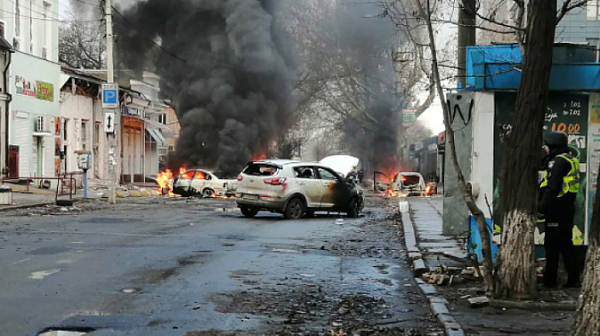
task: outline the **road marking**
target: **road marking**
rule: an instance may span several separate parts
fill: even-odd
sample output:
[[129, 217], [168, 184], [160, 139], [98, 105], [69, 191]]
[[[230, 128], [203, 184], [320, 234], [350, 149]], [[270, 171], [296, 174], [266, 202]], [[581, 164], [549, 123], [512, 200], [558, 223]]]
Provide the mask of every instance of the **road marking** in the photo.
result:
[[72, 259], [63, 259], [65, 260], [60, 260], [55, 263], [59, 264], [72, 264], [76, 262], [76, 260]]
[[31, 260], [31, 258], [25, 258], [27, 259], [23, 259], [12, 263], [12, 265], [18, 264], [23, 262]]
[[47, 270], [35, 272], [32, 272], [29, 277], [29, 279], [38, 280], [42, 280], [47, 277], [51, 275], [55, 274], [61, 271], [61, 269], [50, 269], [52, 270]]

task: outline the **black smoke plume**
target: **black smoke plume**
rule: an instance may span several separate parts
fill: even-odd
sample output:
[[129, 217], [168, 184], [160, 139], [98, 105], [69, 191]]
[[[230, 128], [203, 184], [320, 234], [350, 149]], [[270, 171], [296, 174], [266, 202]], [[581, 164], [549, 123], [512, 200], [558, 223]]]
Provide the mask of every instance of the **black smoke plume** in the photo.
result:
[[285, 39], [275, 20], [277, 9], [273, 0], [148, 0], [138, 3], [116, 16], [117, 50], [120, 63], [125, 67], [136, 70], [152, 70], [161, 76], [161, 96], [172, 100], [182, 127], [180, 139], [176, 149], [179, 162], [218, 170], [225, 175], [236, 175], [253, 156], [267, 154], [275, 146], [274, 141], [286, 132], [291, 111], [294, 75], [289, 46], [284, 44]]

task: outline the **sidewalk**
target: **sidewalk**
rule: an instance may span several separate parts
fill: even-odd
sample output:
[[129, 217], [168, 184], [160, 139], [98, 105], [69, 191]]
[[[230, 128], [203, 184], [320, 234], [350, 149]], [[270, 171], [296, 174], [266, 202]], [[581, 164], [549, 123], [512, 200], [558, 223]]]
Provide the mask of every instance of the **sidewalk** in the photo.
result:
[[[465, 280], [442, 286], [427, 284], [422, 279], [417, 279], [421, 288], [430, 298], [445, 301], [448, 314], [460, 327], [460, 331], [467, 335], [497, 336], [502, 335], [568, 335], [574, 310], [559, 310], [567, 304], [574, 307], [577, 294], [559, 290], [540, 292], [533, 305], [528, 302], [515, 302], [492, 301], [489, 307], [471, 308], [467, 298], [483, 296], [481, 282]], [[408, 231], [414, 231], [415, 239], [419, 254], [424, 262], [424, 269], [417, 273], [416, 267], [420, 262], [415, 261], [415, 275], [419, 276], [429, 270], [441, 266], [462, 268], [465, 264], [459, 260], [466, 260], [465, 237], [454, 237], [442, 235], [443, 197], [432, 198], [409, 198], [410, 216], [405, 220], [403, 215], [403, 225], [411, 227]], [[449, 317], [439, 314], [443, 318], [438, 317], [441, 323]], [[560, 308], [553, 308], [555, 302]], [[451, 334], [447, 328], [447, 335]]]
[[467, 253], [465, 244], [460, 242], [454, 237], [443, 235], [442, 231], [443, 221], [442, 217], [443, 209], [443, 198], [439, 196], [429, 198], [413, 198], [409, 199], [411, 219], [414, 225], [417, 243], [427, 268], [438, 267], [442, 265], [448, 267], [463, 267], [467, 257]]

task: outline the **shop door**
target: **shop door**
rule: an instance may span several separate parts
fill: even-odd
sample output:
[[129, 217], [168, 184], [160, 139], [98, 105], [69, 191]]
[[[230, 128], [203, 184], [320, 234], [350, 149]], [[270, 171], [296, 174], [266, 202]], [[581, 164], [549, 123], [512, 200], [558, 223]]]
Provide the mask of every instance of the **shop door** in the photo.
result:
[[9, 161], [8, 165], [9, 169], [9, 178], [14, 179], [18, 178], [19, 176], [19, 146], [9, 146]]

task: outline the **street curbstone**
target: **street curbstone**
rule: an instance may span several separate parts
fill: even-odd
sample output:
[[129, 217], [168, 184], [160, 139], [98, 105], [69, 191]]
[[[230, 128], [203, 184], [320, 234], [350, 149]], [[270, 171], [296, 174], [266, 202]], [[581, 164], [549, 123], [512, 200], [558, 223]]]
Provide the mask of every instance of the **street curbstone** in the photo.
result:
[[141, 196], [144, 197], [151, 197], [152, 195], [153, 194], [149, 191], [144, 189], [142, 190], [140, 190]]
[[429, 284], [420, 284], [419, 286], [423, 292], [424, 294], [428, 296], [437, 294], [437, 291], [433, 285]]
[[446, 314], [440, 314], [436, 316], [439, 322], [440, 321], [443, 325], [450, 324], [456, 324], [456, 320], [448, 313]]
[[446, 305], [450, 303], [443, 297], [439, 296], [433, 296], [435, 297], [431, 297], [430, 300], [431, 303], [441, 303]]
[[410, 260], [422, 259], [422, 255], [419, 253], [411, 252], [407, 254], [409, 255], [408, 256]]
[[456, 324], [449, 323], [445, 325], [444, 324], [445, 332], [446, 336], [464, 336], [465, 334], [460, 325], [455, 323]]
[[427, 266], [426, 268], [424, 261], [421, 259], [417, 259], [413, 261], [413, 270], [415, 274], [415, 276], [419, 277], [421, 276], [429, 270]]
[[128, 197], [128, 193], [124, 191], [117, 191], [116, 194], [117, 197], [120, 198], [124, 198]]
[[444, 298], [438, 295], [436, 287], [427, 283], [419, 277], [428, 270], [422, 258], [421, 252], [417, 245], [414, 223], [410, 217], [409, 211], [410, 207], [404, 206], [404, 211], [401, 211], [402, 217], [402, 223], [404, 234], [406, 248], [409, 259], [413, 261], [413, 270], [415, 277], [415, 281], [427, 298], [429, 302], [432, 313], [437, 319], [439, 323], [443, 328], [446, 336], [464, 336], [465, 334], [460, 324], [453, 317], [448, 308], [448, 301]]
[[436, 317], [439, 315], [444, 314], [445, 314], [449, 315], [450, 313], [448, 309], [444, 303], [432, 302], [430, 299], [430, 305], [431, 309]]

